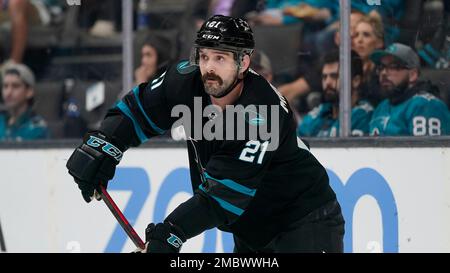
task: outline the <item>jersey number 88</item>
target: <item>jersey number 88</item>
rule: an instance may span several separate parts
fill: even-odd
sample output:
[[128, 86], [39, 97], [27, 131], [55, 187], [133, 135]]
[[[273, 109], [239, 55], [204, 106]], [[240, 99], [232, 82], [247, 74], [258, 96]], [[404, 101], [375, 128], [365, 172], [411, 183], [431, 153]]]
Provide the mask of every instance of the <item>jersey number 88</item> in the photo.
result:
[[426, 136], [424, 135], [436, 136], [441, 135], [441, 122], [440, 120], [436, 118], [432, 118], [426, 119], [426, 118], [422, 116], [418, 116], [413, 118], [413, 135], [416, 136]]

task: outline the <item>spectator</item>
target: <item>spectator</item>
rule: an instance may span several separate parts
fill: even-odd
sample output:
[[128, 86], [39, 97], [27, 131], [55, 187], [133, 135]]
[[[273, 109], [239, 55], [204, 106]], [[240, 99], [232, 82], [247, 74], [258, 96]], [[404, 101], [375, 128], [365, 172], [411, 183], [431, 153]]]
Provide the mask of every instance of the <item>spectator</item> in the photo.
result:
[[[304, 97], [312, 91], [318, 90], [321, 88], [320, 83], [320, 78], [316, 76], [320, 73], [320, 67], [315, 67], [318, 65], [307, 65], [308, 70], [303, 73], [300, 73], [300, 76], [294, 81], [279, 86], [278, 89], [286, 98], [291, 104], [299, 97]], [[338, 29], [339, 25], [339, 21], [326, 28], [321, 35], [323, 39], [319, 38], [312, 44], [316, 49], [313, 51], [322, 52], [331, 51], [339, 46], [339, 40], [340, 38]], [[354, 38], [355, 28], [359, 20], [361, 20], [364, 16], [360, 11], [352, 10], [350, 18], [351, 36]], [[334, 45], [330, 47], [326, 37], [331, 35], [335, 37], [331, 39]], [[310, 110], [314, 107], [308, 108]]]
[[2, 95], [7, 113], [0, 114], [0, 140], [31, 140], [48, 138], [49, 132], [46, 123], [43, 118], [33, 113], [32, 108], [33, 103], [35, 79], [33, 74], [29, 68], [22, 64], [10, 64], [5, 69], [2, 75], [3, 80]]
[[28, 12], [30, 4], [27, 0], [0, 0], [0, 24], [9, 21], [11, 22], [11, 52], [9, 58], [5, 61], [3, 66], [5, 66], [9, 63], [21, 63], [23, 59], [27, 41], [28, 29]]
[[[324, 56], [322, 71], [322, 85], [324, 102], [310, 112], [305, 116], [298, 129], [299, 136], [320, 137], [335, 137], [339, 135], [339, 51], [333, 51]], [[363, 74], [362, 63], [361, 59], [356, 52], [352, 51], [351, 61], [352, 69], [351, 98], [352, 111], [351, 114], [351, 136], [362, 136], [368, 134], [369, 130], [369, 123], [373, 108], [369, 102], [365, 100], [360, 88]]]
[[293, 101], [299, 96], [303, 96], [307, 94], [312, 90], [311, 86], [312, 82], [305, 76], [307, 75], [302, 75], [292, 82], [286, 83], [278, 87], [278, 89], [283, 96], [285, 96], [287, 100], [291, 103]]
[[259, 50], [255, 50], [251, 57], [251, 68], [257, 73], [264, 77], [268, 82], [272, 83], [273, 79], [273, 75], [271, 63], [269, 58], [263, 51]]
[[376, 17], [365, 16], [357, 22], [352, 40], [352, 49], [355, 50], [362, 59], [363, 63], [363, 69], [364, 75], [362, 88], [368, 99], [373, 105], [377, 105], [381, 100], [379, 92], [379, 85], [378, 76], [375, 70], [375, 64], [371, 61], [370, 56], [375, 50], [384, 48], [384, 32], [382, 22]]
[[374, 71], [375, 66], [369, 57], [374, 50], [383, 48], [383, 27], [381, 21], [373, 17], [362, 17], [357, 23], [355, 27], [355, 31], [352, 40], [352, 46], [353, 48], [363, 60], [363, 67], [365, 78], [369, 76], [372, 71]]
[[[355, 37], [356, 33], [356, 27], [358, 24], [365, 16], [364, 14], [357, 10], [352, 10], [350, 16], [350, 34], [352, 41], [351, 41], [353, 45], [353, 38]], [[331, 26], [336, 29], [336, 31], [334, 37], [334, 41], [336, 46], [340, 46], [340, 36], [339, 27], [340, 22], [338, 21]]]
[[427, 4], [430, 6], [437, 6], [436, 9], [442, 9], [442, 15], [436, 17], [440, 17], [437, 30], [433, 34], [432, 39], [425, 44], [418, 52], [418, 55], [426, 62], [428, 66], [438, 69], [450, 69], [450, 2], [446, 1], [442, 2], [435, 1]]
[[352, 0], [351, 5], [352, 9], [357, 10], [361, 12], [367, 16], [378, 19], [382, 24], [383, 31], [385, 34], [383, 37], [385, 43], [390, 44], [397, 40], [398, 36], [399, 38], [400, 30], [399, 25], [402, 24], [405, 17], [405, 10], [407, 10], [409, 5], [415, 6], [414, 2], [421, 1], [419, 0], [383, 0], [381, 4], [377, 5], [369, 5], [367, 0]]
[[0, 0], [0, 25], [6, 22], [11, 22], [11, 50], [10, 54], [2, 64], [0, 61], [0, 69], [1, 69], [11, 63], [22, 63], [26, 49], [28, 34], [28, 30], [30, 26], [43, 25], [50, 23], [51, 15], [44, 3], [51, 0], [39, 0], [34, 1], [22, 0]]
[[167, 39], [161, 36], [152, 35], [148, 35], [145, 39], [143, 44], [141, 48], [141, 62], [139, 66], [135, 71], [135, 79], [136, 85], [148, 81], [161, 70], [165, 69], [170, 61], [171, 44]]
[[306, 21], [314, 21], [316, 24], [320, 22], [326, 22], [332, 20], [332, 12], [330, 6], [336, 6], [328, 1], [296, 0], [268, 0], [266, 4], [266, 8], [261, 12], [250, 13], [246, 16], [250, 23], [260, 25], [283, 25]]
[[377, 69], [379, 76], [381, 91], [387, 98], [380, 103], [374, 112], [370, 124], [370, 134], [384, 136], [399, 136], [403, 135], [418, 136], [430, 135], [428, 136], [447, 135], [450, 131], [450, 114], [446, 105], [431, 93], [434, 93], [432, 85], [428, 82], [422, 82], [418, 81], [420, 72], [420, 63], [418, 55], [408, 46], [397, 43], [393, 43], [385, 51], [378, 50], [371, 55], [371, 59], [378, 65]]

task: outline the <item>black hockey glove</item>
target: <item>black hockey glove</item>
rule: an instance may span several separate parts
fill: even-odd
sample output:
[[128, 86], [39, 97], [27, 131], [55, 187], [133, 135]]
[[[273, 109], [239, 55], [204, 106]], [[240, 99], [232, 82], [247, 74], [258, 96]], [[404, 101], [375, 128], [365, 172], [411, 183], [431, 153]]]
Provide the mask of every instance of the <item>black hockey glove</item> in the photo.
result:
[[[112, 143], [100, 132], [95, 131], [86, 134], [81, 145], [74, 150], [66, 165], [69, 171], [69, 174], [72, 175], [80, 190], [85, 201], [89, 203], [94, 198], [94, 190], [99, 192], [99, 185], [102, 184], [106, 189], [108, 181], [112, 179], [114, 176], [116, 165], [120, 162], [123, 153], [117, 146]], [[101, 200], [100, 195], [95, 196], [96, 200]]]
[[184, 233], [180, 228], [166, 221], [167, 222], [156, 224], [152, 223], [148, 225], [145, 231], [146, 235], [147, 253], [179, 253], [180, 249], [182, 245], [186, 240]]

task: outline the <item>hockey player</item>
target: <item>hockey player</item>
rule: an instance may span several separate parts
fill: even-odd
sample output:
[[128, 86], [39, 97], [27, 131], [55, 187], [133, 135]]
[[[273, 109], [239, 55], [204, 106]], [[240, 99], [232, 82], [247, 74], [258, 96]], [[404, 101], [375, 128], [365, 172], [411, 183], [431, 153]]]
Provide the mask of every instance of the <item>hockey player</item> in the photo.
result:
[[[309, 112], [303, 119], [298, 128], [298, 135], [308, 137], [336, 137], [339, 133], [339, 51], [332, 51], [324, 56], [322, 70], [322, 80], [323, 98], [324, 102]], [[351, 103], [352, 107], [351, 118], [351, 136], [359, 136], [368, 135], [369, 131], [369, 124], [373, 108], [371, 104], [364, 98], [361, 88], [363, 73], [363, 69], [362, 60], [356, 52], [352, 51], [351, 60], [352, 75], [351, 92]]]
[[372, 54], [371, 58], [377, 66], [382, 95], [387, 98], [381, 102], [374, 111], [370, 124], [370, 134], [375, 136], [379, 135], [384, 136], [431, 136], [448, 135], [450, 132], [450, 113], [445, 103], [433, 95], [433, 87], [430, 83], [419, 81], [420, 69], [420, 63], [419, 58], [411, 47], [398, 43], [391, 45], [383, 51], [377, 51]]
[[[248, 24], [243, 19], [216, 15], [207, 20], [198, 31], [190, 62], [182, 62], [153, 79], [136, 87], [108, 112], [99, 130], [88, 133], [83, 142], [74, 152], [67, 163], [67, 167], [77, 183], [86, 202], [91, 202], [99, 183], [105, 184], [111, 179], [124, 151], [170, 129], [175, 121], [170, 111], [178, 105], [184, 105], [194, 112], [195, 101], [199, 99], [206, 105], [215, 105], [220, 109], [219, 114], [203, 117], [202, 124], [217, 119], [224, 119], [223, 131], [242, 129], [238, 127], [227, 126], [230, 121], [224, 118], [229, 105], [255, 106], [273, 106], [279, 112], [265, 116], [261, 114], [253, 119], [245, 118], [245, 125], [260, 127], [274, 122], [279, 124], [279, 145], [274, 149], [267, 149], [270, 141], [263, 139], [259, 133], [255, 138], [250, 138], [246, 132], [244, 139], [207, 140], [187, 130], [189, 158], [193, 196], [170, 213], [162, 223], [150, 223], [146, 230], [146, 252], [177, 253], [186, 240], [214, 227], [234, 234], [235, 252], [343, 252], [344, 220], [334, 192], [330, 186], [326, 171], [301, 140], [296, 137], [296, 124], [284, 98], [261, 76], [249, 69], [250, 57], [254, 47], [253, 34]], [[186, 128], [192, 124], [183, 124]]]

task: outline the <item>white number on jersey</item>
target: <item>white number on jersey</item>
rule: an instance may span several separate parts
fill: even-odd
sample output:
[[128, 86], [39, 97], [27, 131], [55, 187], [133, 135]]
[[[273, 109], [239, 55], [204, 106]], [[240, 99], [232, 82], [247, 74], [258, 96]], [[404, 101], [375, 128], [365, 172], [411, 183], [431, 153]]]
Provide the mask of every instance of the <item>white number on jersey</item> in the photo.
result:
[[248, 162], [253, 163], [260, 148], [261, 146], [261, 151], [258, 158], [257, 163], [261, 164], [268, 147], [269, 142], [267, 141], [261, 144], [260, 142], [255, 140], [251, 140], [246, 143], [246, 148], [244, 148], [240, 155], [239, 159]]
[[439, 119], [435, 118], [429, 118], [428, 121], [425, 117], [421, 116], [418, 116], [413, 118], [413, 135], [416, 136], [426, 136], [424, 135], [436, 136], [441, 135], [441, 122]]

